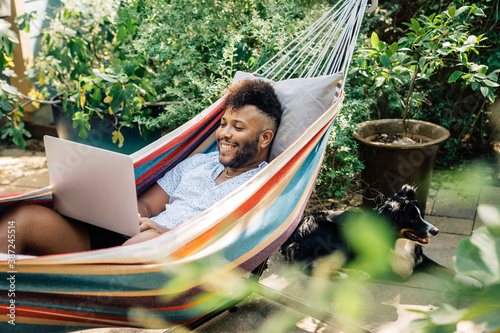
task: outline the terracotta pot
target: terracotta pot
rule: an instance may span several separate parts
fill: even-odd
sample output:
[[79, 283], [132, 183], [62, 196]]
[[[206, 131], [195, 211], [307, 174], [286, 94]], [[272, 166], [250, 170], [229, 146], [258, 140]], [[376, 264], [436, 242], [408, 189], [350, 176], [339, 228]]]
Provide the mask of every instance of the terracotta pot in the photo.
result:
[[403, 126], [401, 119], [387, 119], [368, 121], [357, 125], [357, 129], [353, 136], [359, 145], [360, 159], [365, 167], [362, 173], [362, 179], [365, 183], [363, 204], [368, 207], [374, 207], [382, 202], [387, 197], [397, 192], [403, 184], [409, 184], [417, 186], [417, 196], [419, 202], [425, 210], [436, 154], [439, 148], [450, 135], [448, 130], [438, 125], [429, 122], [410, 120], [408, 124], [408, 130], [409, 136], [423, 139], [428, 142], [408, 145], [398, 144], [387, 144], [370, 141], [379, 134], [401, 134]]

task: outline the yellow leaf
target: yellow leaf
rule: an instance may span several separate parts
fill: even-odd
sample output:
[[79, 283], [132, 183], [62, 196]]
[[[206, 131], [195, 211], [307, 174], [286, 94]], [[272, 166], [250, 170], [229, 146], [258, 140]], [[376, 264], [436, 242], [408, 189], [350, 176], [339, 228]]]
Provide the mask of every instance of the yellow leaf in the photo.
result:
[[84, 108], [84, 107], [86, 99], [85, 92], [83, 88], [80, 88], [80, 105], [83, 110]]
[[[32, 88], [28, 94], [28, 96], [34, 99], [43, 100], [44, 100], [44, 98], [42, 94], [37, 90], [34, 88]], [[35, 108], [39, 109], [40, 107], [40, 103], [36, 102], [32, 102], [32, 104]]]
[[18, 128], [18, 125], [21, 121], [21, 113], [20, 111], [16, 111], [13, 116], [14, 123], [14, 127], [17, 128]]
[[109, 107], [109, 112], [112, 116], [114, 114], [112, 109], [113, 108]]
[[121, 102], [120, 107], [123, 108], [124, 104], [124, 102]]
[[85, 101], [86, 101], [86, 97], [83, 93], [83, 95], [81, 95], [80, 101], [80, 105], [82, 109], [84, 109]]
[[40, 92], [34, 88], [32, 88], [30, 92], [31, 96], [32, 96], [37, 99], [44, 100], [44, 98], [42, 94]]
[[118, 140], [118, 147], [121, 148], [123, 146], [124, 138], [121, 132], [117, 131], [113, 131], [112, 134], [112, 139], [113, 143], [116, 143]]
[[142, 103], [146, 103], [145, 99], [139, 94], [137, 94], [137, 95], [142, 102]]
[[104, 103], [111, 103], [113, 99], [113, 97], [109, 96], [108, 96], [104, 98]]
[[45, 74], [41, 72], [39, 77], [39, 81], [40, 85], [42, 85], [43, 86], [45, 82]]

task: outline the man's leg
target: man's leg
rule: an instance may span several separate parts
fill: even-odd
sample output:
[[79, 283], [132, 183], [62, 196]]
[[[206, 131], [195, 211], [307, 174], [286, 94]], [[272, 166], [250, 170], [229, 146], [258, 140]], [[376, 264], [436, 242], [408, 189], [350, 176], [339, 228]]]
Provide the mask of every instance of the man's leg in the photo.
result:
[[[69, 220], [52, 210], [45, 207], [33, 204], [15, 204], [7, 209], [0, 217], [0, 252], [8, 253], [9, 245], [15, 245], [15, 248], [9, 247], [17, 254], [27, 254], [40, 255], [76, 252], [90, 250], [90, 242], [88, 232], [84, 224]], [[10, 229], [15, 230], [15, 238], [8, 238], [8, 233]]]

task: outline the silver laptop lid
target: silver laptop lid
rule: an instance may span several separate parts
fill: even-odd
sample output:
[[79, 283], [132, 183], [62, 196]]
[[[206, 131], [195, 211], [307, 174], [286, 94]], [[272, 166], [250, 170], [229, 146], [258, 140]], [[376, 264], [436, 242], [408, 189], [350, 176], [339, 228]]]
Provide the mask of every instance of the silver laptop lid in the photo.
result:
[[44, 137], [50, 183], [53, 191], [54, 209], [63, 215], [129, 236], [139, 233], [137, 198], [133, 162], [130, 156], [49, 136]]

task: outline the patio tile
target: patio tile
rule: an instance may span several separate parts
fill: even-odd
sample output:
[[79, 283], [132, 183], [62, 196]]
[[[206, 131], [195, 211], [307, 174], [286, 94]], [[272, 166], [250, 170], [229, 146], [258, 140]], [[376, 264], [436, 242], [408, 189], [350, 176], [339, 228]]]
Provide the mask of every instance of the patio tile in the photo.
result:
[[428, 197], [427, 200], [425, 208], [425, 215], [428, 216], [433, 212], [435, 201], [436, 203], [435, 197]]
[[46, 170], [46, 158], [43, 156], [35, 156], [13, 157], [5, 156], [7, 157], [0, 157], [0, 184], [5, 185], [10, 184], [19, 178], [25, 176], [29, 176], [33, 175], [35, 171], [42, 170]]
[[479, 191], [472, 191], [456, 189], [445, 189], [447, 188], [439, 190], [431, 215], [440, 216], [451, 217], [465, 219], [474, 219], [475, 217], [477, 204], [479, 195]]
[[434, 225], [438, 228], [440, 232], [437, 237], [439, 237], [444, 233], [457, 234], [459, 235], [470, 236], [473, 228], [474, 220], [472, 219], [464, 219], [430, 215], [425, 217], [426, 220]]
[[0, 156], [14, 157], [18, 158], [33, 157], [45, 157], [45, 152], [24, 150], [19, 148], [3, 148], [0, 152]]
[[27, 188], [35, 189], [42, 188], [50, 185], [48, 170], [46, 169], [42, 169], [38, 170], [32, 170], [31, 174], [20, 177], [10, 184], [16, 186], [29, 187]]
[[423, 247], [425, 255], [442, 265], [451, 268], [453, 265], [453, 257], [455, 254], [455, 250], [457, 246], [461, 239], [466, 238], [461, 235], [449, 234], [445, 233], [441, 233], [434, 237], [429, 244]]

